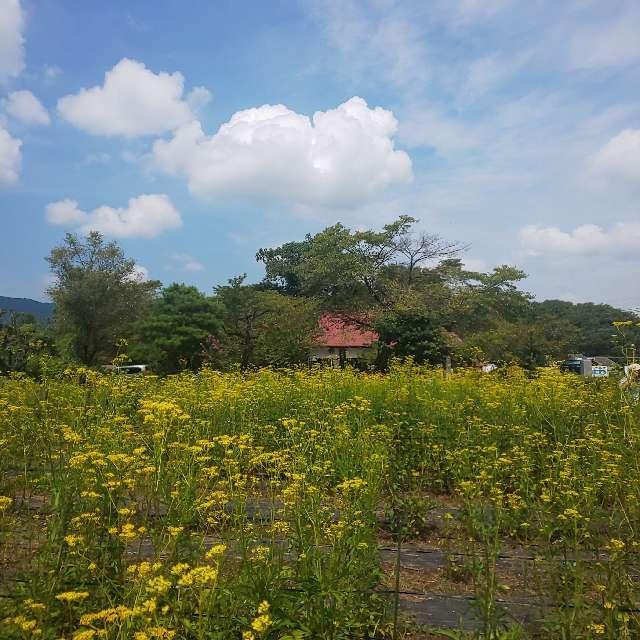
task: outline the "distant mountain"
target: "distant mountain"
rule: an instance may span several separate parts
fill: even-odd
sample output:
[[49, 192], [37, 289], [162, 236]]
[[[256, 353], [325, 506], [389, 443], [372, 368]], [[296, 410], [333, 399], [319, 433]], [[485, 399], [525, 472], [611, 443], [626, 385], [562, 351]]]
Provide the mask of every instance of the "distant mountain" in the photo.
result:
[[41, 302], [26, 298], [15, 298], [0, 296], [0, 310], [20, 312], [33, 315], [37, 319], [42, 322], [47, 322], [52, 316], [54, 304], [52, 303]]

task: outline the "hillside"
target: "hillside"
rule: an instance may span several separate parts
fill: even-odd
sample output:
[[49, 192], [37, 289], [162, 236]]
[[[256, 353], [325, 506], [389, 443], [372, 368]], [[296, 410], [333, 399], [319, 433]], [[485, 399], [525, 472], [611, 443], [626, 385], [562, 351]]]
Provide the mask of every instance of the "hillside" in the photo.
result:
[[46, 322], [51, 318], [53, 311], [53, 303], [41, 302], [32, 299], [24, 298], [16, 298], [0, 296], [0, 310], [20, 312], [33, 315], [37, 319], [42, 322]]

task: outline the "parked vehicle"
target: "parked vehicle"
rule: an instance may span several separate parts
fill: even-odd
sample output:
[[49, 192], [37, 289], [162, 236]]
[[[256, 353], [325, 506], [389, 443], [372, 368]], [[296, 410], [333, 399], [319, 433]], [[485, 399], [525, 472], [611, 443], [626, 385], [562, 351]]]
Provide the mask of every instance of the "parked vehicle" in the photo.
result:
[[609, 377], [610, 367], [605, 365], [601, 364], [601, 358], [577, 355], [571, 355], [560, 364], [560, 370], [571, 372], [587, 377]]
[[109, 365], [105, 365], [103, 368], [104, 370], [113, 372], [119, 374], [131, 375], [140, 374], [144, 374], [150, 372], [149, 365], [145, 364], [136, 364], [134, 365], [123, 365], [119, 366]]

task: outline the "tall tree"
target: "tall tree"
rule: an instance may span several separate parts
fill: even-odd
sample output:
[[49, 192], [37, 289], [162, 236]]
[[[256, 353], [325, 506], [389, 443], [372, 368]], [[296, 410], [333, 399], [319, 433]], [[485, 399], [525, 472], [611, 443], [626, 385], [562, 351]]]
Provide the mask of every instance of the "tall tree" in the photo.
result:
[[94, 365], [113, 355], [117, 338], [129, 335], [133, 323], [147, 313], [160, 283], [156, 281], [144, 281], [137, 274], [134, 261], [126, 258], [122, 250], [116, 242], [106, 242], [100, 233], [93, 231], [83, 238], [71, 233], [66, 235], [63, 243], [53, 249], [47, 259], [56, 282], [48, 291], [55, 304], [54, 323], [62, 347], [72, 357], [87, 365]]
[[282, 366], [295, 364], [306, 360], [311, 339], [317, 327], [317, 311], [314, 301], [309, 299], [289, 297], [275, 291], [262, 289], [256, 286], [243, 284], [247, 276], [243, 275], [230, 279], [228, 285], [216, 287], [216, 295], [223, 308], [224, 332], [223, 346], [229, 362], [237, 362], [243, 370], [251, 366], [271, 365]]
[[151, 364], [154, 371], [163, 374], [174, 373], [186, 368], [194, 370], [199, 368], [203, 363], [209, 339], [220, 335], [222, 328], [222, 307], [212, 298], [206, 296], [195, 287], [175, 283], [162, 290], [160, 295], [151, 306], [149, 314], [136, 323], [130, 356], [136, 360]]
[[301, 241], [288, 243], [274, 249], [261, 249], [257, 254], [257, 259], [265, 264], [266, 282], [288, 294], [316, 297], [325, 308], [346, 311], [390, 309], [407, 288], [412, 288], [416, 270], [426, 263], [450, 258], [464, 249], [455, 243], [445, 241], [433, 234], [414, 235], [412, 228], [417, 221], [410, 216], [402, 215], [392, 223], [385, 225], [381, 231], [367, 230], [352, 231], [339, 223]]

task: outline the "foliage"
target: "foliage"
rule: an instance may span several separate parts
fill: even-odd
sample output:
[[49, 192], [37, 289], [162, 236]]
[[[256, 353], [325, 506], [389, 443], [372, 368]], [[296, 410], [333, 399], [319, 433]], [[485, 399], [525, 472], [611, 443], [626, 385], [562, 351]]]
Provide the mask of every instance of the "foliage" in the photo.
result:
[[19, 372], [38, 373], [39, 358], [53, 350], [52, 341], [48, 331], [43, 326], [38, 324], [33, 317], [19, 313], [6, 313], [0, 310], [0, 373]]
[[[543, 323], [551, 319], [562, 320], [574, 327], [574, 334], [570, 343], [569, 351], [586, 355], [620, 356], [620, 346], [617, 342], [615, 332], [612, 327], [613, 322], [626, 321], [638, 322], [640, 319], [637, 314], [619, 309], [605, 304], [583, 303], [574, 303], [558, 300], [547, 300], [533, 304], [534, 316]], [[640, 345], [640, 327], [636, 326], [631, 328], [627, 337], [630, 341]]]
[[106, 243], [100, 233], [91, 231], [85, 239], [73, 234], [67, 234], [63, 243], [52, 250], [47, 260], [56, 280], [48, 292], [55, 304], [54, 322], [61, 346], [70, 356], [87, 365], [94, 365], [113, 356], [116, 341], [127, 333], [133, 322], [147, 313], [159, 284], [154, 281], [142, 281], [136, 274], [134, 261], [126, 258], [121, 248], [114, 242]]
[[291, 242], [274, 249], [261, 249], [257, 254], [257, 259], [265, 264], [265, 281], [290, 295], [301, 295], [318, 298], [326, 308], [342, 310], [369, 309], [373, 307], [387, 308], [394, 303], [401, 289], [411, 287], [416, 269], [425, 262], [453, 255], [461, 250], [455, 243], [449, 243], [434, 235], [414, 236], [410, 230], [416, 219], [403, 215], [380, 231], [364, 230], [352, 231], [339, 223], [327, 228], [314, 236], [308, 235], [303, 242]]
[[442, 365], [447, 351], [446, 339], [440, 324], [434, 316], [420, 309], [405, 309], [384, 314], [378, 318], [375, 326], [380, 338], [379, 356], [378, 367], [386, 370], [390, 356], [403, 358], [409, 356], [418, 364], [437, 364]]
[[259, 287], [244, 284], [245, 275], [230, 280], [228, 285], [216, 287], [216, 297], [223, 310], [223, 335], [222, 346], [229, 362], [238, 362], [242, 371], [250, 366], [261, 366], [265, 365], [284, 366], [307, 361], [309, 345], [317, 328], [318, 314], [313, 300], [292, 298], [271, 290], [265, 290]]
[[551, 361], [565, 357], [575, 343], [578, 335], [577, 328], [565, 321], [553, 319], [535, 322], [524, 319], [516, 322], [498, 321], [491, 329], [472, 334], [456, 349], [458, 359], [462, 362], [470, 363], [491, 362], [499, 364], [517, 363], [529, 368], [546, 365]]
[[[629, 403], [614, 380], [585, 380], [545, 368], [532, 377], [515, 368], [487, 375], [461, 370], [448, 376], [407, 363], [383, 375], [325, 369], [220, 373], [206, 369], [165, 378], [114, 376], [79, 367], [38, 381], [23, 377], [0, 377], [0, 581], [7, 598], [0, 599], [0, 635], [4, 638], [108, 638], [121, 640], [227, 638], [325, 638], [331, 640], [376, 637], [392, 615], [380, 585], [392, 578], [380, 562], [378, 546], [386, 540], [379, 513], [391, 513], [393, 533], [409, 541], [426, 530], [433, 504], [449, 504], [444, 544], [470, 561], [472, 579], [462, 597], [473, 595], [485, 638], [525, 637], [501, 609], [504, 598], [544, 604], [530, 636], [579, 640], [633, 638], [640, 634], [638, 567], [640, 519], [640, 406]], [[517, 548], [518, 567], [527, 562], [525, 595], [509, 596], [501, 556]]]
[[155, 372], [162, 374], [175, 373], [185, 368], [196, 370], [201, 366], [206, 356], [205, 350], [208, 339], [220, 335], [222, 326], [221, 317], [222, 311], [216, 300], [202, 294], [196, 287], [175, 283], [161, 290], [160, 296], [153, 302], [147, 315], [136, 323], [133, 329], [135, 338], [130, 354], [132, 360], [150, 364]]

